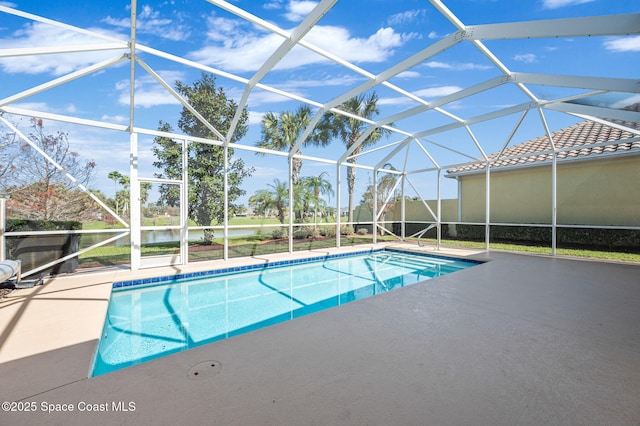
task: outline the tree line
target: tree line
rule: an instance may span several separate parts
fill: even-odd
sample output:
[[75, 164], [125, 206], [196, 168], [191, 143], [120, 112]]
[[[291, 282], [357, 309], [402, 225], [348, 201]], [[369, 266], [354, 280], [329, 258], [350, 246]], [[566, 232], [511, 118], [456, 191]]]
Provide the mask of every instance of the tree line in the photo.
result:
[[[71, 149], [67, 132], [46, 133], [42, 120], [33, 118], [28, 136], [31, 141], [76, 179], [76, 184], [36, 150], [10, 132], [2, 133], [0, 141], [0, 188], [3, 194], [10, 197], [14, 215], [53, 220], [72, 216], [81, 218], [100, 208], [78, 188], [77, 184], [87, 186], [94, 176], [96, 164], [93, 160], [86, 160]], [[362, 149], [375, 143], [388, 134], [387, 130], [377, 127], [357, 148], [352, 147], [370, 125], [352, 116], [373, 119], [379, 112], [376, 92], [351, 99], [339, 106], [347, 115], [330, 112], [324, 115], [295, 153], [295, 143], [311, 121], [312, 110], [306, 105], [292, 111], [266, 113], [261, 120], [261, 139], [255, 143], [258, 147], [297, 154], [308, 146], [327, 146], [334, 138], [342, 141], [346, 149], [354, 149], [346, 161], [354, 165]], [[234, 157], [234, 150], [220, 145], [189, 141], [187, 146], [188, 164], [188, 217], [201, 227], [219, 224], [224, 220], [224, 166], [226, 157], [228, 214], [231, 218], [245, 208], [237, 201], [246, 194], [241, 183], [253, 174], [254, 168], [246, 166], [243, 159]], [[177, 81], [174, 88], [212, 127], [204, 123], [184, 106], [176, 125], [185, 135], [218, 141], [234, 127], [226, 142], [236, 143], [246, 135], [248, 127], [248, 111], [246, 106], [239, 112], [236, 102], [229, 98], [222, 87], [217, 86], [214, 75], [203, 73], [200, 79], [190, 85]], [[323, 197], [333, 195], [333, 190], [325, 172], [317, 176], [301, 177], [302, 159], [292, 158], [292, 179], [294, 195], [294, 210], [297, 218], [330, 213]], [[169, 137], [157, 136], [154, 140], [153, 150], [158, 178], [182, 179], [182, 144]], [[288, 207], [288, 179], [276, 179], [264, 189], [258, 191], [249, 198], [250, 205], [260, 214], [272, 208], [281, 222], [285, 220], [285, 212]], [[115, 184], [115, 196], [111, 203], [118, 215], [126, 215], [129, 209], [129, 177], [113, 170], [108, 176]], [[168, 206], [180, 207], [179, 191], [175, 185], [159, 185], [160, 200]], [[347, 178], [349, 197], [349, 221], [353, 220], [356, 167], [347, 167]], [[173, 125], [161, 119], [157, 130], [173, 134]], [[142, 197], [148, 197], [150, 184], [141, 188]], [[209, 230], [205, 235], [205, 241], [211, 242], [214, 234]], [[107, 198], [98, 191], [94, 191], [102, 200]]]

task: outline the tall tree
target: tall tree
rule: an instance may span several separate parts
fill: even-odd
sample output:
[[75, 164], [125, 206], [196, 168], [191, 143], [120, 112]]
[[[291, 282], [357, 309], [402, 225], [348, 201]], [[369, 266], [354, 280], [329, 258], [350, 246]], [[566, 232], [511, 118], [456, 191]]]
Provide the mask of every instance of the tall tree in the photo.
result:
[[265, 217], [269, 214], [274, 204], [271, 191], [264, 189], [262, 189], [257, 191], [249, 197], [248, 202], [249, 206], [253, 209], [255, 214]]
[[[334, 137], [339, 137], [343, 142], [347, 150], [351, 149], [370, 125], [361, 120], [333, 112], [324, 115], [318, 127], [329, 132]], [[337, 108], [343, 111], [370, 120], [379, 114], [378, 102], [379, 98], [374, 91], [369, 96], [361, 95], [351, 99], [342, 104]], [[376, 127], [362, 143], [356, 147], [351, 155], [346, 161], [352, 164], [357, 163], [357, 156], [364, 148], [375, 144], [384, 136], [389, 135], [389, 131], [380, 127]], [[356, 167], [348, 167], [347, 172], [347, 179], [349, 195], [348, 208], [349, 222], [353, 222], [354, 197], [356, 177]]]
[[277, 212], [277, 216], [281, 224], [284, 224], [285, 219], [286, 215], [286, 208], [288, 204], [288, 187], [286, 182], [282, 182], [278, 179], [274, 179], [273, 184], [268, 184], [268, 186], [272, 188], [271, 193], [271, 206], [275, 208]]
[[115, 210], [116, 214], [119, 214], [118, 191], [118, 183], [121, 178], [122, 178], [122, 174], [117, 171], [113, 171], [108, 174], [108, 178], [114, 181], [114, 194]]
[[[3, 191], [11, 197], [11, 207], [15, 216], [33, 219], [56, 220], [67, 220], [71, 218], [79, 218], [86, 206], [88, 195], [77, 188], [77, 183], [88, 186], [96, 165], [94, 161], [84, 159], [71, 148], [67, 132], [59, 131], [52, 133], [46, 131], [43, 120], [34, 118], [31, 121], [31, 129], [27, 136], [34, 145], [65, 170], [61, 170], [28, 143], [15, 138], [15, 143], [19, 143], [20, 154], [14, 158], [14, 171], [0, 181]], [[76, 183], [69, 179], [67, 173], [74, 177]]]
[[[262, 139], [256, 145], [259, 147], [279, 151], [287, 151], [291, 153], [299, 137], [308, 126], [311, 120], [311, 109], [307, 106], [301, 106], [294, 112], [286, 111], [282, 113], [278, 114], [271, 112], [266, 113], [261, 122]], [[310, 146], [308, 145], [322, 146], [327, 145], [329, 141], [329, 134], [314, 130], [303, 143], [302, 146]], [[299, 181], [303, 161], [299, 158], [292, 158], [292, 177], [293, 185], [297, 185]], [[302, 152], [298, 149], [294, 154], [299, 154]]]
[[[224, 205], [224, 150], [222, 146], [189, 141], [188, 148], [188, 201], [188, 216], [202, 227], [223, 222], [225, 216]], [[224, 135], [228, 132], [238, 106], [234, 100], [228, 98], [223, 88], [217, 87], [213, 76], [203, 73], [200, 79], [191, 85], [176, 81], [176, 91], [220, 133]], [[170, 138], [155, 137], [153, 151], [157, 159], [154, 165], [164, 171], [155, 176], [172, 179], [182, 179], [182, 162], [181, 145]], [[233, 203], [246, 192], [241, 189], [242, 181], [253, 173], [253, 168], [246, 168], [243, 159], [233, 159], [233, 149], [228, 149], [228, 213], [230, 217], [243, 207]], [[187, 135], [212, 140], [220, 140], [214, 133], [184, 106], [177, 126]], [[161, 197], [168, 205], [179, 206], [179, 195], [174, 185], [163, 185], [160, 190]], [[230, 141], [235, 142], [243, 137], [247, 131], [248, 112], [246, 106], [242, 111], [241, 115]], [[204, 239], [207, 244], [213, 242], [213, 231], [205, 230]], [[161, 131], [172, 132], [171, 125], [161, 121], [159, 127]]]
[[[377, 200], [375, 212], [380, 215], [382, 223], [386, 218], [386, 214], [393, 209], [397, 201], [400, 197], [399, 191], [396, 189], [394, 190], [398, 178], [398, 174], [384, 173], [380, 173], [376, 183], [371, 183], [367, 188], [362, 197], [361, 204], [367, 207], [373, 212], [374, 191], [377, 192], [376, 197]], [[386, 163], [382, 168], [394, 171], [397, 170], [390, 163]], [[388, 200], [386, 206], [384, 203]]]
[[16, 170], [16, 166], [14, 164], [14, 159], [19, 155], [19, 151], [16, 147], [17, 143], [17, 135], [13, 132], [5, 132], [0, 135], [0, 179], [6, 179], [10, 174]]
[[326, 172], [322, 172], [319, 176], [314, 176], [304, 177], [301, 181], [301, 186], [307, 189], [311, 192], [314, 205], [314, 223], [315, 225], [318, 213], [318, 209], [321, 203], [321, 195], [332, 195], [333, 193], [332, 186], [330, 182], [323, 177], [329, 174]]

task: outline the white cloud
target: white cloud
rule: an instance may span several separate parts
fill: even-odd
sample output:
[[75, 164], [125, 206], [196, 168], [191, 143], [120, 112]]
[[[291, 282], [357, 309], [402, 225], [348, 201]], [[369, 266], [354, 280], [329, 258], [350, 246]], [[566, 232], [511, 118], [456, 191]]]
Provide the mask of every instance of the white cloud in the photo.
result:
[[284, 15], [287, 20], [294, 22], [298, 22], [303, 20], [313, 9], [318, 3], [314, 1], [299, 1], [293, 0], [287, 5], [288, 12]]
[[272, 167], [266, 167], [259, 165], [254, 165], [254, 172], [252, 175], [252, 179], [260, 179], [265, 180], [266, 178], [265, 186], [273, 181], [273, 179], [277, 177], [282, 176], [282, 171], [280, 168]]
[[532, 63], [537, 62], [537, 58], [535, 54], [529, 53], [527, 54], [519, 54], [515, 55], [513, 59], [520, 62], [528, 63]]
[[[148, 108], [159, 105], [174, 105], [179, 104], [178, 100], [151, 76], [147, 75], [136, 78], [135, 89], [135, 101], [137, 106]], [[115, 88], [120, 93], [118, 97], [119, 104], [128, 105], [130, 100], [129, 93], [130, 87], [129, 80], [125, 79], [116, 83]], [[157, 71], [162, 78], [166, 82], [171, 85], [177, 80], [182, 80], [182, 73], [173, 71]]]
[[418, 96], [427, 99], [431, 99], [440, 97], [448, 95], [462, 90], [462, 88], [458, 86], [438, 86], [440, 87], [435, 87], [419, 90], [412, 93]]
[[421, 76], [421, 74], [419, 72], [415, 71], [405, 71], [401, 73], [400, 73], [395, 77], [398, 78], [416, 78]]
[[63, 106], [57, 107], [52, 106], [47, 103], [43, 102], [21, 102], [11, 105], [19, 108], [40, 112], [59, 113], [59, 114], [63, 113], [74, 114], [78, 112], [77, 107], [73, 104], [67, 104]]
[[591, 2], [596, 0], [543, 0], [542, 2], [543, 8], [550, 9], [554, 9], [562, 7], [569, 6], [577, 5]]
[[432, 31], [428, 34], [428, 38], [431, 39], [435, 39], [440, 37], [435, 31]]
[[273, 86], [276, 88], [287, 91], [295, 90], [296, 88], [315, 87], [342, 86], [350, 86], [364, 81], [364, 77], [342, 75], [344, 76], [338, 76], [322, 79], [290, 80]]
[[[321, 79], [290, 80], [275, 84], [270, 84], [271, 87], [302, 98], [308, 98], [309, 96], [305, 89], [321, 87], [352, 86], [362, 82], [364, 78], [353, 76], [345, 75]], [[253, 107], [264, 105], [268, 105], [291, 101], [291, 98], [283, 96], [279, 94], [264, 90], [254, 89], [249, 97], [248, 106]], [[231, 89], [226, 92], [230, 97], [239, 99], [242, 94], [242, 90]]]
[[[229, 71], [244, 72], [257, 70], [282, 42], [282, 37], [265, 31], [258, 30], [243, 21], [217, 17], [213, 17], [208, 20], [209, 29], [207, 34], [209, 45], [188, 54], [191, 59]], [[381, 28], [375, 33], [366, 38], [353, 37], [348, 29], [342, 27], [317, 25], [306, 35], [305, 40], [346, 60], [354, 63], [369, 62], [383, 62], [394, 53], [394, 49], [417, 35], [398, 33], [391, 28]], [[294, 48], [277, 66], [276, 69], [291, 69], [306, 65], [328, 62], [325, 58], [299, 46]]]
[[263, 9], [267, 10], [271, 10], [278, 9], [282, 8], [282, 2], [281, 0], [278, 0], [269, 2], [263, 4]]
[[625, 37], [617, 38], [605, 41], [604, 43], [605, 49], [616, 52], [636, 52], [640, 51], [640, 36], [632, 36], [630, 37]]
[[[458, 86], [440, 86], [438, 87], [434, 87], [423, 89], [416, 91], [412, 91], [413, 94], [426, 100], [431, 100], [457, 92], [463, 89]], [[402, 97], [386, 98], [381, 98], [378, 103], [380, 105], [393, 105], [414, 104], [415, 101], [403, 96]]]
[[[291, 99], [287, 97], [269, 91], [259, 90], [253, 90], [249, 98], [248, 103], [249, 107], [254, 107], [264, 105], [271, 105], [273, 104], [291, 101]], [[304, 97], [304, 94], [292, 88], [288, 92], [288, 93], [299, 96]], [[235, 92], [234, 90], [228, 90], [228, 96], [234, 98]], [[240, 91], [238, 91], [237, 95], [241, 95]]]
[[429, 61], [423, 65], [429, 68], [439, 69], [443, 69], [455, 71], [478, 70], [486, 70], [494, 68], [488, 65], [477, 64], [471, 63], [448, 63], [436, 61]]
[[[149, 5], [144, 5], [137, 16], [136, 23], [136, 31], [142, 34], [149, 34], [176, 41], [182, 41], [188, 39], [191, 33], [188, 27], [182, 24], [178, 23], [171, 19], [161, 18], [159, 12], [154, 10]], [[117, 19], [109, 16], [102, 22], [121, 28], [129, 30], [130, 26], [130, 18]]]
[[[29, 56], [24, 56], [0, 59], [0, 66], [6, 73], [22, 73], [29, 74], [50, 73], [54, 75], [63, 75], [118, 55], [115, 51], [103, 51], [101, 52], [86, 52]], [[21, 29], [15, 32], [8, 38], [0, 39], [0, 44], [4, 48], [23, 48], [80, 45], [102, 43], [100, 39], [38, 22], [27, 24]], [[93, 31], [109, 35], [116, 38], [120, 36], [118, 33], [106, 31], [102, 29], [92, 29]]]
[[0, 5], [11, 8], [16, 8], [18, 7], [17, 4], [10, 2], [4, 1], [0, 1]]
[[18, 108], [40, 112], [55, 112], [47, 103], [43, 102], [20, 102], [22, 103], [11, 104], [17, 108]]
[[102, 121], [114, 123], [126, 123], [130, 120], [128, 116], [120, 115], [113, 115], [113, 116], [104, 114], [101, 118]]
[[264, 115], [267, 113], [265, 112], [252, 111], [250, 110], [249, 112], [248, 125], [253, 125], [260, 124]]
[[397, 25], [418, 20], [426, 16], [427, 12], [425, 9], [416, 9], [410, 10], [400, 13], [396, 14], [390, 16], [387, 21], [388, 25]]

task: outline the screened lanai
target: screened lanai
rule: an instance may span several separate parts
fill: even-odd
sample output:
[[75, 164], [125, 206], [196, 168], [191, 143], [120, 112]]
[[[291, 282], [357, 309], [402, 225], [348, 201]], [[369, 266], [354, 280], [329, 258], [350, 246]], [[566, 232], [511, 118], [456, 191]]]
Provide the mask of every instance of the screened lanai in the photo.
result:
[[[552, 133], [587, 120], [627, 133], [614, 144], [640, 141], [640, 112], [632, 107], [640, 102], [637, 62], [640, 45], [640, 6], [635, 2], [566, 2], [547, 0], [521, 2], [453, 1], [319, 1], [230, 2], [211, 0], [166, 3], [117, 0], [105, 5], [89, 1], [68, 5], [0, 1], [0, 78], [0, 116], [3, 202], [0, 211], [0, 259], [8, 258], [7, 243], [26, 236], [81, 235], [81, 242], [70, 251], [35, 265], [22, 276], [38, 273], [77, 256], [91, 256], [104, 246], [124, 245], [125, 264], [134, 269], [199, 260], [189, 253], [193, 241], [211, 235], [221, 248], [217, 255], [222, 261], [234, 256], [233, 237], [245, 232], [280, 241], [280, 250], [294, 252], [297, 238], [324, 237], [334, 248], [349, 243], [427, 239], [438, 249], [446, 226], [482, 226], [485, 248], [490, 249], [492, 218], [492, 165], [509, 160], [509, 147], [546, 134], [549, 144], [528, 155], [548, 155], [547, 218], [534, 224], [500, 219], [501, 226], [540, 226], [550, 231], [550, 252], [556, 254], [558, 228], [591, 228], [639, 232], [640, 223], [558, 222], [558, 198], [558, 157], [570, 150], [611, 146], [611, 141], [597, 139], [556, 146]], [[448, 170], [484, 162], [482, 218], [465, 223], [459, 214], [445, 212], [445, 207], [465, 203], [456, 180], [444, 178]], [[84, 223], [80, 230], [7, 229], [7, 219], [72, 219]], [[617, 182], [627, 201], [640, 207], [640, 197], [633, 180], [640, 172], [638, 148], [625, 152], [625, 161], [635, 161], [627, 181]], [[176, 245], [170, 253], [145, 253], [146, 236], [169, 231]], [[65, 181], [35, 188], [43, 179], [24, 177], [29, 168], [18, 161], [28, 151], [42, 178], [58, 172]], [[85, 200], [74, 213], [51, 214], [70, 192], [81, 193]], [[60, 155], [38, 141], [68, 142], [68, 155]], [[238, 217], [271, 217], [272, 221], [239, 222]], [[43, 202], [42, 194], [58, 194]]]

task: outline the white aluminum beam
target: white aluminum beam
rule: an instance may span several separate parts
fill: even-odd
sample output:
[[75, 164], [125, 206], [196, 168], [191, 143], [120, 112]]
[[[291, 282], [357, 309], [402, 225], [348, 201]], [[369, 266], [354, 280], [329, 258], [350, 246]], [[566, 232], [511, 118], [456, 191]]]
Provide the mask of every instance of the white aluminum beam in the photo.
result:
[[36, 117], [60, 122], [64, 122], [73, 124], [88, 125], [86, 126], [101, 128], [120, 131], [127, 131], [129, 126], [125, 125], [108, 123], [100, 121], [85, 119], [63, 115], [44, 112], [21, 108], [13, 107], [8, 105], [0, 107], [0, 111], [23, 116]]
[[358, 157], [373, 153], [378, 151], [387, 149], [402, 143], [405, 141], [403, 140], [399, 141], [398, 141], [387, 144], [383, 146], [378, 147], [365, 151], [363, 151], [355, 157]]
[[249, 80], [243, 77], [237, 76], [233, 74], [210, 67], [172, 54], [137, 43], [136, 48], [137, 51], [148, 53], [161, 58], [165, 59], [203, 71], [241, 83], [247, 84]]
[[79, 70], [29, 89], [21, 92], [9, 97], [0, 100], [0, 106], [2, 106], [13, 103], [45, 91], [63, 84], [93, 73], [119, 63], [125, 60], [127, 56], [119, 55], [96, 64]]
[[404, 141], [389, 153], [381, 160], [374, 166], [374, 170], [376, 169], [380, 169], [386, 164], [394, 157], [403, 149], [408, 148], [411, 139], [405, 139]]
[[215, 136], [219, 138], [220, 141], [224, 141], [225, 137], [210, 123], [192, 106], [166, 82], [152, 69], [143, 61], [139, 58], [136, 58], [136, 62], [137, 62], [157, 81], [168, 91], [204, 125], [213, 132]]
[[402, 120], [408, 118], [435, 108], [488, 90], [509, 82], [508, 77], [500, 76], [461, 90], [456, 92], [436, 99], [429, 102], [428, 105], [420, 105], [393, 115], [383, 118], [378, 122], [386, 124]]
[[432, 145], [437, 146], [443, 149], [447, 150], [451, 152], [468, 158], [474, 161], [480, 161], [480, 159], [476, 157], [474, 157], [468, 154], [454, 149], [445, 145], [426, 139], [423, 138], [423, 141]]
[[[571, 115], [587, 120], [599, 123], [613, 128], [631, 133], [640, 136], [640, 130], [626, 126], [606, 120], [591, 116], [582, 114], [569, 113]], [[623, 140], [614, 141], [620, 144]]]
[[604, 91], [593, 91], [567, 96], [560, 98], [556, 98], [549, 100], [544, 100], [540, 101], [540, 106], [544, 107], [545, 106], [551, 104], [558, 103], [571, 102], [580, 99], [586, 98], [603, 94], [608, 93], [607, 91]]
[[414, 140], [415, 142], [422, 151], [429, 159], [434, 165], [437, 169], [440, 169], [440, 165], [438, 163], [432, 156], [426, 148], [421, 144], [419, 140], [415, 139]]
[[579, 76], [546, 74], [516, 72], [511, 74], [510, 80], [516, 83], [520, 83], [550, 86], [554, 86], [592, 90], [601, 90], [619, 92], [640, 93], [640, 80], [615, 78]]
[[567, 113], [571, 113], [582, 114], [604, 118], [621, 120], [623, 121], [640, 122], [640, 112], [602, 107], [572, 103], [552, 103], [541, 106], [545, 109], [559, 111]]
[[0, 115], [0, 121], [2, 122], [21, 139], [29, 145], [57, 169], [79, 189], [90, 197], [94, 201], [109, 213], [122, 224], [126, 227], [128, 224], [117, 214], [111, 210], [108, 206], [81, 183], [59, 163], [57, 162], [30, 139], [16, 127], [6, 119]]
[[524, 120], [529, 111], [530, 110], [525, 110], [521, 115], [508, 137], [495, 159], [492, 159], [492, 161], [496, 161], [500, 159], [509, 144], [517, 131]]
[[484, 40], [536, 38], [581, 37], [606, 36], [640, 34], [640, 14], [634, 14], [608, 15], [546, 20], [529, 21], [467, 26], [465, 33], [465, 38], [476, 40]]
[[367, 81], [335, 98], [326, 104], [325, 107], [327, 109], [335, 107], [346, 101], [355, 97], [381, 83], [413, 67], [461, 42], [462, 38], [458, 32], [447, 36], [417, 53], [393, 66], [379, 74], [374, 79]]
[[414, 191], [418, 196], [424, 205], [432, 216], [435, 221], [439, 221], [437, 216], [429, 206], [416, 188], [408, 177], [409, 176], [405, 175], [405, 179], [409, 184]]
[[251, 91], [260, 80], [278, 64], [331, 8], [338, 0], [321, 0], [296, 28], [265, 61], [252, 77], [248, 83], [242, 96], [228, 130], [226, 138], [226, 143], [230, 142], [239, 122], [243, 110], [247, 103]]
[[43, 23], [67, 30], [101, 39], [109, 42], [124, 43], [124, 47], [127, 47], [127, 42], [114, 37], [80, 28], [36, 15], [8, 7], [0, 4], [0, 11], [27, 19]]
[[80, 45], [58, 46], [29, 47], [19, 48], [0, 49], [0, 58], [9, 57], [30, 56], [52, 54], [61, 54], [70, 53], [91, 52], [113, 50], [121, 50], [128, 49], [127, 43], [123, 42], [119, 43], [87, 44]]
[[466, 125], [465, 128], [467, 132], [471, 138], [474, 144], [477, 148], [485, 161], [488, 161], [488, 158], [481, 145], [468, 125]]
[[[130, 35], [131, 39], [129, 57], [130, 74], [129, 85], [129, 129], [133, 129], [135, 125], [135, 63], [134, 59], [136, 56], [136, 52], [135, 48], [137, 36], [136, 32], [137, 22], [137, 0], [131, 0], [130, 24]], [[131, 204], [133, 204], [134, 200], [130, 200]], [[135, 182], [131, 183], [135, 185]]]
[[471, 118], [466, 120], [462, 123], [454, 123], [434, 128], [414, 134], [416, 138], [422, 138], [430, 135], [452, 130], [469, 125], [509, 115], [533, 108], [537, 106], [534, 102], [529, 102], [509, 107], [496, 111]]

